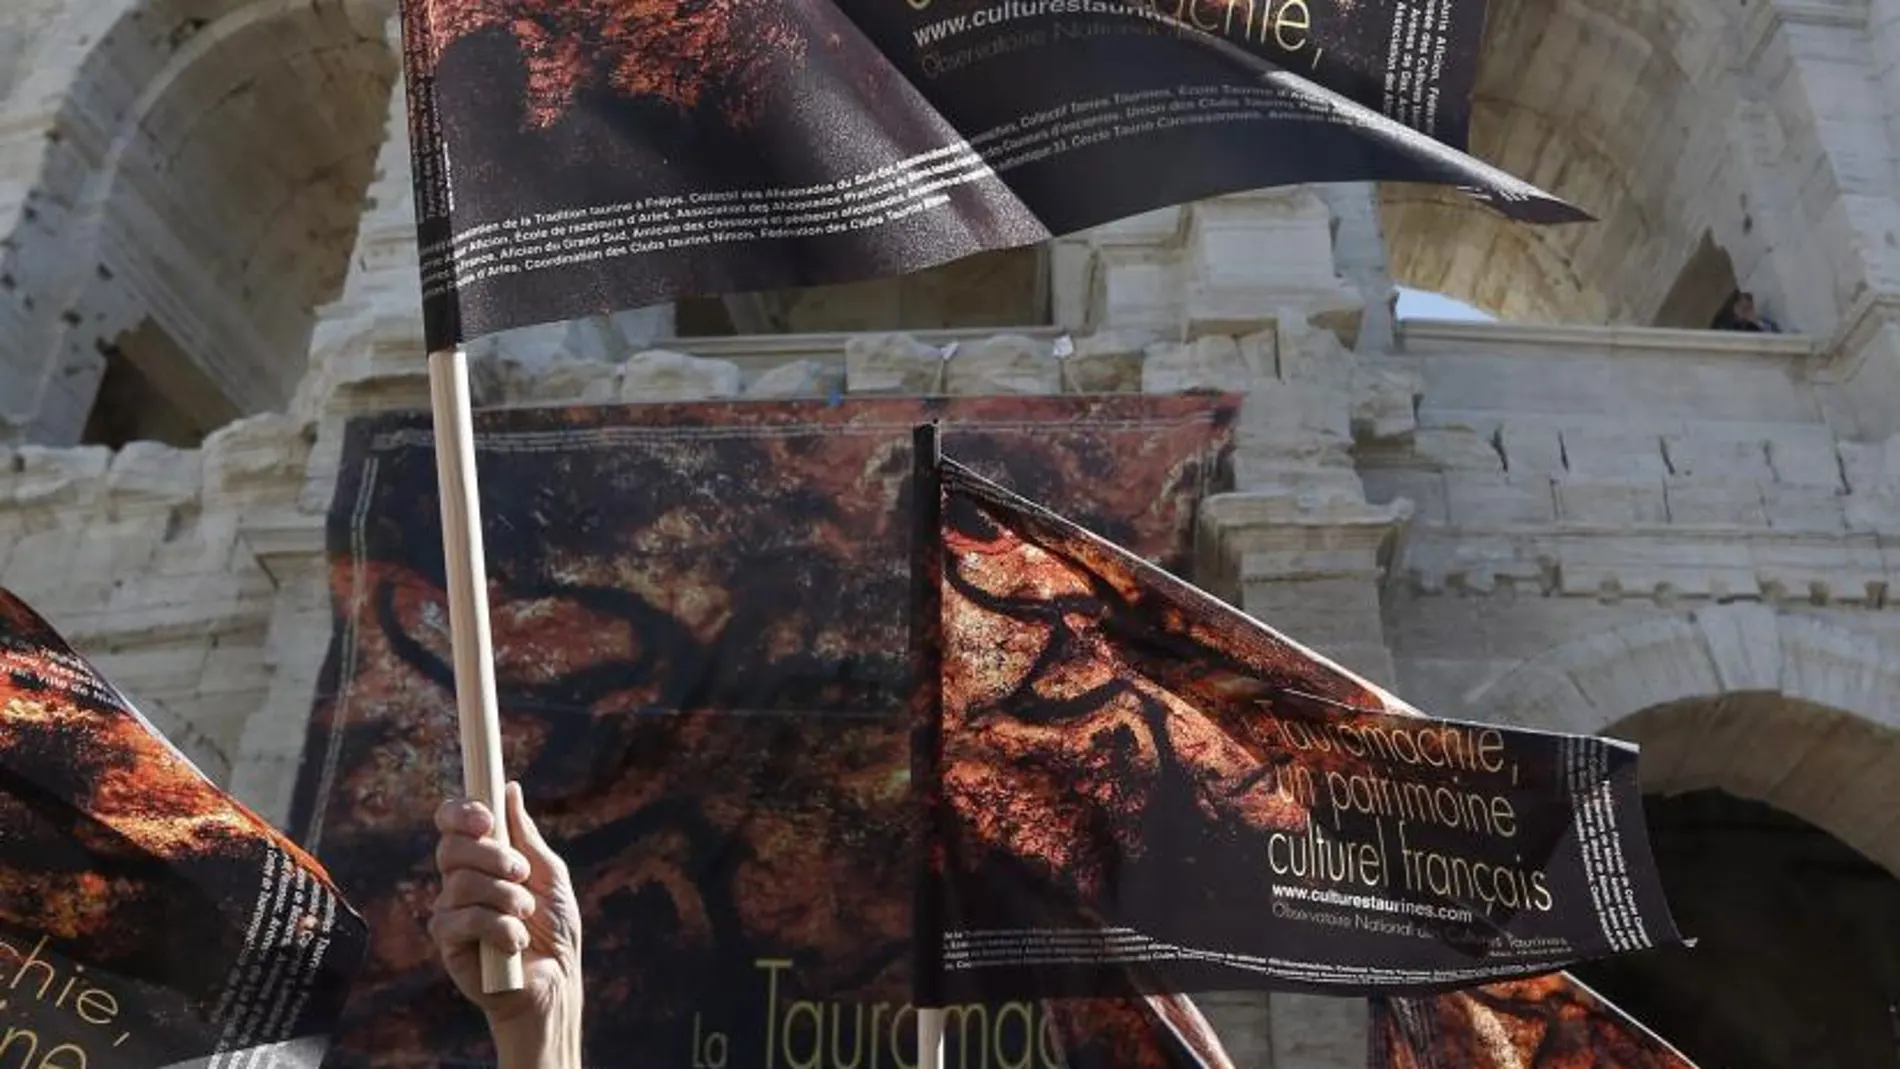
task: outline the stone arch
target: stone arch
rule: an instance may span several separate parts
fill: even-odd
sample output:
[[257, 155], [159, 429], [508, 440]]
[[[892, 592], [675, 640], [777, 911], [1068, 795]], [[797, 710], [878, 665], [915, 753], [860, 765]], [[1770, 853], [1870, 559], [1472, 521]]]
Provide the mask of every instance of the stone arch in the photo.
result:
[[1703, 1064], [1755, 1069], [1798, 1064], [1866, 1064], [1891, 1052], [1891, 1001], [1900, 995], [1900, 881], [1900, 812], [1891, 805], [1900, 776], [1900, 635], [1859, 630], [1839, 616], [1785, 612], [1760, 603], [1733, 603], [1661, 617], [1573, 640], [1519, 665], [1465, 698], [1475, 717], [1627, 739], [1639, 744], [1647, 821], [1657, 864], [1677, 920], [1701, 945], [1581, 964], [1575, 972]]
[[1598, 218], [1596, 223], [1546, 228], [1513, 225], [1445, 190], [1399, 185], [1382, 188], [1382, 213], [1394, 278], [1402, 284], [1457, 297], [1509, 320], [1536, 322], [1651, 324], [1706, 232], [1722, 244], [1747, 227], [1742, 200], [1730, 194], [1728, 145], [1737, 92], [1727, 67], [1739, 53], [1748, 12], [1705, 0], [1529, 0], [1490, 7], [1473, 106], [1471, 149], [1476, 155], [1573, 200]]
[[1900, 811], [1891, 804], [1900, 782], [1900, 644], [1817, 616], [1784, 613], [1758, 603], [1713, 606], [1577, 639], [1518, 666], [1468, 695], [1467, 704], [1477, 719], [1628, 739], [1644, 747], [1641, 768], [1646, 792], [1668, 794], [1712, 788], [1783, 810], [1831, 834], [1886, 869], [1900, 875]]
[[31, 68], [44, 30], [56, 22], [64, 0], [9, 0], [6, 10], [7, 18], [0, 21], [0, 106], [9, 99], [11, 92]]
[[283, 407], [302, 375], [316, 308], [335, 298], [344, 280], [399, 70], [390, 30], [391, 0], [138, 0], [128, 5], [72, 5], [58, 40], [84, 49], [76, 68], [38, 72], [20, 95], [54, 102], [39, 174], [1, 268], [24, 325], [19, 355], [40, 382], [33, 435], [54, 445], [75, 441], [112, 355], [146, 363], [135, 370], [148, 381], [190, 372], [215, 385], [229, 411], [244, 415]]
[[1594, 961], [1574, 967], [1575, 975], [1680, 1047], [1695, 1063], [1713, 1069], [1790, 1069], [1797, 1066], [1873, 1066], [1894, 1064], [1893, 1002], [1900, 997], [1900, 879], [1826, 831], [1768, 803], [1747, 801], [1725, 790], [1707, 789], [1647, 797], [1644, 807], [1651, 845], [1672, 912], [1682, 930], [1697, 940], [1694, 946]]

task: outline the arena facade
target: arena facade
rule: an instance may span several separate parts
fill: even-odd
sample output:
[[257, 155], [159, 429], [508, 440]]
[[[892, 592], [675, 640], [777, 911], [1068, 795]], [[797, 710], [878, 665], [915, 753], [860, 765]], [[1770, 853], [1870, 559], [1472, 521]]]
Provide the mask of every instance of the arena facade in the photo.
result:
[[[474, 350], [484, 405], [847, 395], [1244, 391], [1233, 491], [1203, 504], [1196, 580], [1437, 714], [1617, 735], [1643, 745], [1657, 853], [1681, 924], [1702, 945], [1581, 973], [1712, 1069], [1900, 1065], [1900, 537], [1900, 0], [1525, 0], [1493, 4], [1474, 114], [1474, 152], [1591, 210], [1599, 223], [1540, 230], [1506, 224], [1445, 190], [1350, 185], [1246, 194], [1160, 211], [1030, 249], [986, 255], [905, 279], [653, 308], [489, 338]], [[211, 774], [270, 817], [284, 817], [332, 619], [322, 540], [346, 419], [427, 404], [407, 148], [392, 0], [7, 0], [0, 30], [0, 580], [52, 618]], [[1242, 1069], [1330, 1069], [1364, 1064], [1361, 1005], [1303, 997], [1207, 996]], [[1452, 295], [1497, 314], [1499, 323], [1394, 322], [1395, 283]], [[1751, 291], [1783, 333], [1702, 330], [1735, 289]]]

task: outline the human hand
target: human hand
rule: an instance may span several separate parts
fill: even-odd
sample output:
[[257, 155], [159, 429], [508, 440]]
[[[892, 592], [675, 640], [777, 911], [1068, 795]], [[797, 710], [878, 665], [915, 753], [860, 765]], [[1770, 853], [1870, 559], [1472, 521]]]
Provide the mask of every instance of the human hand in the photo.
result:
[[[461, 994], [483, 1012], [497, 1045], [502, 1069], [580, 1069], [580, 1030], [583, 989], [580, 967], [581, 933], [578, 905], [565, 862], [550, 848], [526, 812], [519, 784], [509, 783], [505, 801], [512, 849], [501, 846], [492, 836], [494, 817], [483, 804], [465, 800], [446, 801], [435, 814], [440, 837], [435, 860], [443, 882], [428, 927], [444, 966]], [[524, 983], [519, 991], [490, 994], [482, 990], [480, 946], [521, 952]]]

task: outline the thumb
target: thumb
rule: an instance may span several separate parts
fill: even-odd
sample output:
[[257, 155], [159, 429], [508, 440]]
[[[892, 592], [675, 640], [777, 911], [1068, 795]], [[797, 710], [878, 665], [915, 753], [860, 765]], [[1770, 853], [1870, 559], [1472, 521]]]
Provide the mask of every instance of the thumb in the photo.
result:
[[506, 805], [511, 834], [512, 844], [530, 859], [533, 864], [558, 872], [562, 863], [560, 858], [548, 844], [535, 823], [527, 813], [523, 792], [518, 782], [510, 781], [506, 787]]

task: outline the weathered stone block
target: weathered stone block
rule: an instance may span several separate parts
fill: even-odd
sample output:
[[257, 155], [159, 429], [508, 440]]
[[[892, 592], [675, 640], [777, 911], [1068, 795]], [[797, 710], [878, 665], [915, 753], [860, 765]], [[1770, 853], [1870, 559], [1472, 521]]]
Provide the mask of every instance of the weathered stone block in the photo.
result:
[[943, 359], [939, 350], [905, 334], [855, 335], [846, 341], [846, 387], [853, 393], [919, 395], [938, 392], [944, 374]]
[[1417, 430], [1417, 400], [1424, 386], [1416, 372], [1359, 361], [1354, 371], [1351, 429], [1355, 441], [1380, 442], [1408, 438]]
[[467, 365], [471, 406], [477, 408], [502, 406], [524, 395], [526, 388], [525, 384], [531, 374], [527, 365], [489, 350], [478, 359], [469, 354]]
[[806, 359], [794, 361], [771, 368], [759, 375], [745, 390], [748, 397], [768, 398], [827, 397], [844, 389], [844, 372], [842, 368], [827, 365], [817, 360]]
[[691, 401], [737, 396], [741, 391], [741, 371], [732, 361], [702, 358], [665, 350], [649, 350], [632, 356], [622, 367], [619, 394], [620, 401], [638, 403]]
[[1837, 451], [1848, 488], [1852, 493], [1858, 494], [1900, 489], [1900, 435], [1877, 443], [1837, 442]]
[[1602, 478], [1571, 474], [1551, 479], [1557, 500], [1558, 517], [1562, 522], [1595, 525], [1659, 524], [1667, 521], [1663, 481], [1659, 478]]
[[1669, 522], [1687, 525], [1712, 525], [1765, 526], [1767, 519], [1759, 482], [1700, 478], [1671, 477], [1665, 480], [1664, 485]]
[[1061, 369], [1048, 344], [1020, 335], [1000, 335], [961, 344], [946, 363], [946, 391], [953, 394], [1054, 394], [1061, 390]]
[[1074, 351], [1061, 360], [1063, 378], [1068, 391], [1076, 393], [1128, 393], [1141, 391], [1144, 347], [1134, 339], [1116, 331], [1104, 331], [1073, 339]]
[[1555, 518], [1555, 503], [1550, 477], [1535, 475], [1495, 475], [1463, 471], [1447, 471], [1445, 475], [1450, 520], [1454, 525], [1480, 527], [1552, 523]]
[[1703, 635], [1724, 691], [1775, 691], [1781, 687], [1782, 654], [1776, 612], [1772, 608], [1757, 604], [1733, 604], [1703, 608], [1696, 611], [1694, 618]]
[[[238, 543], [238, 531], [242, 512], [220, 509], [212, 512], [193, 510], [169, 516], [163, 535], [150, 560], [152, 574], [199, 574], [221, 572], [235, 567], [234, 552]], [[321, 530], [322, 514], [308, 514], [310, 523]]]
[[1662, 591], [1672, 591], [1682, 596], [1720, 598], [1757, 596], [1761, 593], [1756, 561], [1745, 543], [1693, 536], [1605, 537], [1595, 533], [1562, 539], [1553, 546], [1560, 590], [1566, 595], [1586, 597], [1613, 592], [1648, 598]]
[[107, 489], [115, 509], [142, 506], [169, 507], [197, 500], [202, 486], [202, 452], [198, 450], [181, 450], [155, 442], [130, 442], [113, 458], [107, 476]]
[[[1340, 334], [1350, 346], [1356, 338], [1366, 299], [1359, 289], [1340, 277], [1333, 257], [1333, 211], [1312, 188], [1299, 187], [1242, 193], [1208, 200], [1190, 206], [1183, 256], [1184, 316], [1190, 337], [1206, 333], [1241, 333], [1291, 318], [1313, 321]], [[1262, 247], [1274, 248], [1276, 255], [1261, 256]]]
[[206, 500], [216, 495], [249, 492], [288, 494], [298, 485], [310, 447], [298, 423], [282, 415], [261, 415], [240, 420], [216, 431], [206, 439], [202, 450]]
[[[608, 317], [596, 316], [573, 321], [568, 325], [561, 352], [561, 359], [598, 364], [615, 365], [627, 358], [634, 350], [628, 339]], [[642, 343], [650, 343], [654, 338], [644, 338]]]
[[1428, 524], [1442, 524], [1450, 521], [1449, 503], [1444, 476], [1441, 472], [1386, 468], [1361, 469], [1360, 476], [1367, 501], [1378, 505], [1402, 499], [1412, 501], [1415, 520]]
[[1669, 469], [1674, 476], [1711, 479], [1760, 481], [1774, 478], [1773, 471], [1768, 462], [1768, 443], [1761, 437], [1734, 437], [1705, 433], [1694, 427], [1684, 434], [1665, 436], [1662, 443]]
[[265, 658], [264, 634], [259, 633], [220, 636], [206, 652], [193, 690], [199, 695], [230, 694], [247, 694], [256, 702], [261, 702], [262, 692], [269, 687], [269, 673]]
[[1054, 325], [1071, 330], [1080, 330], [1089, 327], [1089, 301], [1095, 253], [1093, 246], [1083, 237], [1071, 236], [1052, 240], [1049, 245], [1051, 302]]
[[1638, 428], [1566, 428], [1560, 434], [1568, 471], [1576, 475], [1626, 477], [1651, 477], [1659, 479], [1668, 474], [1660, 437]]
[[1440, 470], [1497, 473], [1504, 472], [1503, 459], [1490, 436], [1475, 428], [1463, 426], [1433, 426], [1420, 428], [1414, 436], [1413, 453], [1424, 463]]
[[509, 383], [510, 392], [501, 401], [605, 403], [618, 399], [624, 371], [620, 365], [602, 360], [559, 355], [536, 369], [515, 363], [518, 370]]
[[51, 614], [51, 597], [71, 597], [75, 562], [80, 547], [75, 528], [59, 527], [22, 534], [15, 539], [0, 571], [0, 585], [12, 590], [45, 614]]
[[194, 637], [140, 644], [126, 649], [94, 651], [89, 657], [111, 681], [124, 690], [152, 694], [164, 692], [187, 693], [199, 684], [207, 654], [206, 644]]
[[[575, 357], [614, 363], [622, 361], [628, 354], [651, 347], [658, 341], [673, 334], [676, 324], [675, 306], [671, 302], [647, 307], [622, 310], [609, 315], [577, 322], [569, 334], [568, 349]], [[588, 331], [579, 330], [582, 324], [587, 324]]]
[[1142, 392], [1163, 394], [1200, 390], [1246, 390], [1253, 384], [1239, 346], [1234, 338], [1227, 336], [1209, 336], [1184, 344], [1159, 344], [1148, 347], [1142, 367]]
[[1497, 430], [1497, 443], [1502, 452], [1504, 464], [1512, 471], [1519, 473], [1558, 473], [1567, 470], [1562, 443], [1557, 430], [1550, 425], [1523, 420], [1506, 419]]
[[99, 501], [105, 486], [104, 476], [112, 458], [111, 450], [96, 446], [67, 449], [53, 449], [35, 445], [23, 445], [16, 449], [12, 458], [11, 473], [0, 472], [0, 486], [10, 484], [11, 498], [0, 497], [0, 503], [8, 503], [24, 508], [72, 508], [89, 506]]
[[1193, 1000], [1221, 1040], [1236, 1069], [1267, 1069], [1273, 1065], [1269, 1031], [1270, 997], [1266, 992], [1211, 992], [1196, 994]]
[[1172, 258], [1159, 257], [1146, 249], [1130, 251], [1104, 247], [1096, 253], [1089, 303], [1090, 319], [1086, 325], [1093, 328], [1104, 328], [1151, 336], [1178, 335], [1180, 324], [1180, 282], [1177, 265]]
[[1784, 530], [1815, 533], [1834, 533], [1846, 530], [1845, 495], [1825, 486], [1761, 483], [1763, 503], [1770, 527]]
[[147, 508], [134, 511], [128, 516], [92, 519], [72, 534], [77, 543], [72, 565], [74, 576], [101, 582], [139, 582], [154, 573], [153, 562], [157, 550], [166, 539], [175, 521], [168, 510]]
[[1887, 533], [1900, 532], [1900, 491], [1882, 491], [1870, 493], [1857, 492], [1843, 498], [1846, 522], [1851, 530]]
[[1777, 482], [1842, 491], [1846, 489], [1842, 478], [1841, 461], [1833, 435], [1824, 427], [1802, 429], [1804, 433], [1790, 431], [1777, 435], [1766, 443], [1767, 456]]
[[1360, 576], [1256, 581], [1245, 582], [1242, 594], [1242, 606], [1251, 615], [1321, 653], [1364, 643], [1370, 635], [1380, 634], [1380, 605], [1377, 585]]

